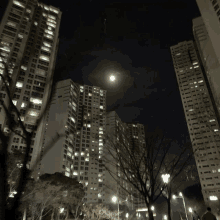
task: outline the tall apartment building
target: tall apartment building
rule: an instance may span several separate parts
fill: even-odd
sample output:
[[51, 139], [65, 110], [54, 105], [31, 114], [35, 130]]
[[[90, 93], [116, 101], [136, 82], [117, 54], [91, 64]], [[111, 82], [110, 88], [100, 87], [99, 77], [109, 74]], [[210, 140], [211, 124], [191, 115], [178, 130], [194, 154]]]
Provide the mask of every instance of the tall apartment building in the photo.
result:
[[[108, 202], [110, 203], [111, 201], [112, 196], [116, 195], [119, 199], [119, 203], [125, 205], [130, 208], [134, 209], [134, 201], [133, 197], [123, 190], [120, 186], [122, 185], [129, 191], [133, 190], [132, 189], [132, 185], [131, 187], [127, 182], [123, 181], [124, 177], [122, 171], [121, 173], [119, 168], [118, 170], [116, 166], [117, 161], [114, 161], [114, 162], [107, 164], [108, 168], [112, 173], [106, 172], [106, 182], [108, 190], [105, 190], [108, 192], [109, 198]], [[121, 120], [115, 111], [109, 111], [106, 115], [106, 132], [109, 138], [117, 145], [117, 143], [122, 143], [126, 145], [131, 146], [131, 141], [129, 133], [129, 128], [127, 124], [121, 121]], [[109, 161], [113, 160], [117, 158], [117, 156], [114, 150], [113, 149], [111, 153], [115, 156], [113, 156], [109, 155]], [[106, 152], [106, 158], [109, 153], [109, 150], [111, 150], [111, 145], [108, 150]], [[119, 179], [117, 181], [115, 180], [116, 176], [117, 175]], [[111, 174], [115, 176], [114, 177], [114, 179], [111, 175]], [[120, 182], [120, 184], [117, 183]]]
[[45, 141], [44, 148], [56, 133], [64, 134], [52, 147], [47, 153], [45, 150], [45, 155], [42, 160], [41, 165], [41, 173], [48, 173], [61, 172], [69, 177], [76, 178], [80, 183], [84, 184], [86, 194], [85, 199], [88, 203], [105, 202], [107, 198], [103, 190], [103, 183], [105, 180], [105, 171], [102, 160], [103, 154], [103, 148], [106, 123], [105, 121], [106, 101], [106, 91], [95, 86], [79, 85], [68, 79], [57, 83], [55, 92], [48, 114], [46, 128], [44, 137]]
[[216, 104], [218, 108], [218, 111], [220, 111], [220, 107], [219, 109], [220, 103], [219, 97], [220, 91], [220, 78], [219, 74], [220, 70], [220, 63], [217, 56], [210, 37], [208, 33], [205, 25], [203, 21], [202, 17], [198, 17], [194, 19], [193, 20], [193, 31], [194, 37], [201, 59], [202, 63], [204, 67], [207, 78], [209, 82], [210, 88], [212, 92]]
[[[120, 143], [122, 143], [128, 146], [131, 150], [138, 146], [140, 148], [145, 146], [145, 138], [144, 125], [136, 123], [125, 123], [121, 121], [121, 120], [115, 111], [111, 111], [107, 113], [106, 118], [106, 133], [108, 134], [112, 134], [115, 142], [115, 144]], [[111, 175], [108, 173], [106, 173], [106, 179], [108, 183], [111, 182], [111, 185], [113, 189], [112, 193], [116, 194], [120, 197], [119, 201], [122, 201], [122, 203], [126, 200], [128, 201], [125, 203], [129, 208], [136, 209], [141, 209], [146, 207], [146, 205], [144, 199], [140, 196], [138, 196], [139, 192], [130, 184], [123, 179], [127, 178], [122, 174], [124, 173], [119, 170], [115, 167], [113, 166], [109, 169], [114, 170], [113, 173], [118, 173], [120, 183], [120, 186], [118, 184], [117, 188], [115, 187], [117, 184], [114, 179], [112, 179]], [[119, 187], [123, 185], [124, 189], [125, 188], [130, 192], [132, 191], [137, 196], [131, 195], [130, 195], [124, 190], [121, 187]]]
[[171, 53], [178, 83], [181, 97], [186, 119], [192, 145], [195, 152], [194, 154], [198, 172], [201, 184], [203, 196], [206, 203], [213, 207], [213, 203], [209, 203], [212, 198], [217, 195], [220, 199], [220, 157], [219, 152], [220, 146], [219, 125], [217, 121], [215, 106], [213, 104], [213, 100], [211, 90], [208, 89], [209, 85], [197, 48], [193, 41], [185, 41], [171, 47]]
[[[27, 129], [31, 129], [33, 126], [41, 110], [47, 101], [51, 88], [59, 39], [58, 38], [61, 15], [61, 11], [57, 8], [40, 3], [36, 0], [10, 0], [7, 7], [0, 25], [0, 74], [4, 73], [4, 63], [7, 63], [9, 67], [9, 72], [13, 82], [10, 83], [11, 93], [11, 98], [21, 114], [21, 120], [24, 122]], [[43, 143], [43, 133], [45, 125], [45, 121], [43, 119], [32, 141], [31, 156], [30, 155], [31, 164], [33, 164], [41, 149], [40, 149]], [[11, 135], [10, 147], [18, 149], [25, 149], [24, 141], [18, 135]], [[0, 116], [0, 123], [3, 130], [7, 132], [8, 123], [4, 112], [2, 109]], [[8, 105], [8, 99], [1, 79], [0, 84], [0, 97], [4, 100], [4, 104]]]

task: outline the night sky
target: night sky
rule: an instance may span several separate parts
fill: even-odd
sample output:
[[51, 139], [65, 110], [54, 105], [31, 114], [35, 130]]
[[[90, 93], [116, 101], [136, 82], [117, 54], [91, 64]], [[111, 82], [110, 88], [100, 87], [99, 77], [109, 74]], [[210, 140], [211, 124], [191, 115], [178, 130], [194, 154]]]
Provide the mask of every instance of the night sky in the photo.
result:
[[[144, 124], [146, 131], [152, 132], [157, 127], [165, 131], [166, 136], [180, 142], [185, 142], [189, 141], [189, 137], [177, 82], [170, 52], [170, 46], [186, 40], [193, 40], [192, 27], [192, 19], [196, 17], [201, 16], [195, 0], [149, 0], [141, 1], [91, 0], [76, 0], [72, 1], [50, 0], [43, 0], [44, 3], [60, 8], [62, 15], [60, 30], [60, 39], [59, 48], [55, 72], [55, 81], [67, 78], [71, 78], [74, 81], [83, 84], [92, 85], [101, 87], [107, 91], [107, 110], [116, 110], [120, 118], [125, 122], [138, 122]], [[2, 0], [0, 4], [0, 19], [2, 18], [7, 2], [6, 0]], [[117, 79], [117, 83], [112, 84], [107, 80], [110, 73], [116, 74]], [[106, 35], [104, 32], [104, 22], [106, 18]]]
[[[60, 8], [62, 15], [60, 30], [60, 40], [55, 75], [55, 81], [62, 79], [69, 78], [76, 82], [89, 85], [99, 86], [107, 90], [107, 110], [116, 110], [120, 118], [125, 122], [138, 122], [144, 124], [147, 131], [152, 131], [157, 127], [165, 131], [167, 137], [175, 139], [181, 142], [189, 139], [186, 123], [170, 52], [170, 46], [174, 45], [181, 41], [193, 39], [192, 28], [192, 19], [196, 17], [201, 16], [195, 0], [151, 0], [139, 1], [87, 0], [62, 1], [58, 0], [44, 0], [44, 3]], [[117, 77], [117, 83], [113, 84], [107, 80], [110, 73], [115, 73]], [[1, 18], [6, 7], [7, 1], [1, 1], [0, 18]], [[104, 19], [106, 19], [106, 35], [104, 32]]]

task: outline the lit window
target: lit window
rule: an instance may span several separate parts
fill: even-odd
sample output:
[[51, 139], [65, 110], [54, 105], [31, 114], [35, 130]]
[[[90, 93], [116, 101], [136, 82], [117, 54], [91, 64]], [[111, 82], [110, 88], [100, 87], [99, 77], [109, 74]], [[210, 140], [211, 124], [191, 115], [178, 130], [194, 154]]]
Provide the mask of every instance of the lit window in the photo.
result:
[[72, 117], [69, 118], [75, 123], [75, 119]]
[[80, 86], [80, 89], [84, 89], [84, 87], [82, 86]]
[[87, 95], [92, 96], [92, 94], [90, 93]]
[[103, 130], [102, 126], [101, 128], [100, 126], [99, 130]]
[[73, 151], [72, 148], [68, 147], [68, 149], [71, 153]]
[[22, 108], [26, 107], [28, 105], [26, 103], [22, 102], [21, 107]]
[[70, 158], [72, 155], [69, 151], [67, 154]]
[[216, 170], [212, 170], [213, 174], [214, 173], [218, 172]]
[[182, 55], [180, 54], [182, 53], [178, 53], [178, 54], [175, 55], [177, 56]]
[[16, 100], [12, 100], [13, 104], [16, 106], [17, 105], [17, 101]]
[[69, 177], [70, 175], [70, 173], [69, 172], [65, 172], [65, 176]]
[[49, 57], [47, 56], [42, 55], [41, 54], [40, 59], [47, 61], [49, 61]]
[[29, 111], [29, 113], [28, 114], [35, 117], [39, 115], [39, 113], [35, 111]]
[[21, 82], [17, 82], [16, 85], [16, 87], [21, 88], [23, 87], [23, 83]]
[[99, 198], [102, 197], [101, 193], [99, 193], [98, 196]]
[[37, 26], [38, 24], [35, 20], [34, 24]]
[[194, 109], [190, 109], [189, 111], [194, 111]]
[[214, 132], [220, 131], [218, 129], [214, 129]]
[[73, 175], [78, 175], [78, 172], [73, 172]]
[[215, 119], [211, 119], [211, 120], [208, 121], [211, 122], [215, 121]]
[[103, 131], [99, 131], [99, 134], [103, 134]]
[[50, 10], [57, 14], [60, 13], [58, 11], [52, 8], [50, 8]]
[[56, 17], [51, 15], [48, 15], [48, 17], [54, 20], [56, 20]]
[[100, 182], [103, 182], [103, 180], [101, 179], [97, 180]]
[[47, 30], [44, 31], [49, 34], [53, 35], [55, 34], [51, 31]]
[[87, 127], [91, 127], [91, 124], [87, 124]]
[[46, 37], [50, 39], [54, 39], [53, 38], [51, 35], [45, 34], [44, 33], [44, 37]]
[[46, 10], [48, 10], [50, 9], [46, 6], [44, 6], [45, 11]]
[[31, 10], [30, 9], [26, 9], [26, 12], [31, 13]]
[[32, 102], [36, 104], [42, 104], [42, 100], [35, 98], [30, 98], [30, 102]]
[[16, 27], [16, 24], [15, 24], [11, 22], [7, 22], [7, 25], [11, 26]]
[[26, 7], [21, 3], [18, 1], [14, 0], [13, 2], [14, 4], [24, 8]]
[[47, 21], [52, 23], [55, 24], [56, 24], [56, 21], [52, 19], [48, 18], [47, 17]]
[[52, 27], [55, 28], [56, 28], [56, 25], [52, 23], [48, 22], [47, 21], [47, 25]]
[[81, 152], [81, 156], [85, 155], [85, 153], [83, 152]]
[[4, 47], [0, 47], [0, 49], [1, 49], [5, 51], [10, 52], [10, 48], [6, 46], [2, 46]]
[[46, 51], [51, 52], [51, 50], [49, 48], [42, 46], [41, 49]]
[[74, 155], [76, 156], [79, 156], [79, 153], [77, 152], [76, 151]]
[[21, 69], [26, 70], [27, 70], [27, 67], [25, 66], [21, 66]]
[[103, 106], [100, 106], [100, 109], [103, 109]]
[[44, 46], [48, 47], [52, 47], [51, 46], [49, 43], [45, 42], [43, 42]]
[[198, 83], [202, 83], [204, 81], [202, 80], [200, 81], [198, 81]]
[[220, 169], [218, 169], [218, 172], [220, 172]]
[[22, 34], [18, 34], [19, 39], [20, 38], [23, 38], [23, 35]]
[[200, 66], [196, 65], [198, 66], [194, 66], [194, 68], [198, 68]]
[[43, 16], [46, 17], [47, 17], [47, 14], [43, 13]]
[[89, 158], [85, 158], [85, 161], [89, 161]]

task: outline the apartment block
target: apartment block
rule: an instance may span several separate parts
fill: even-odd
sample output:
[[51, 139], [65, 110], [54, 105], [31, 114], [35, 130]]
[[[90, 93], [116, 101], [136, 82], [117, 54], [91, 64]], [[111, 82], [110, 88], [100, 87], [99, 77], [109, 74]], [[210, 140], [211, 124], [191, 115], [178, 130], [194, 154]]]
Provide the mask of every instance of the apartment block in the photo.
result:
[[[7, 7], [0, 25], [0, 74], [3, 74], [5, 70], [5, 63], [7, 64], [11, 79], [10, 86], [11, 98], [21, 114], [21, 119], [28, 130], [32, 129], [41, 111], [44, 107], [50, 93], [51, 87], [53, 80], [54, 69], [59, 39], [58, 39], [61, 16], [61, 11], [57, 8], [40, 3], [35, 0], [10, 0]], [[43, 132], [45, 128], [45, 119], [43, 119], [38, 129], [33, 138], [31, 145], [30, 165], [32, 166], [40, 152], [43, 144]], [[26, 149], [25, 140], [18, 136], [11, 134], [10, 148], [21, 149]], [[1, 127], [5, 132], [9, 133], [7, 117], [1, 107], [0, 121]], [[7, 107], [8, 105], [8, 98], [2, 80], [0, 82], [0, 96], [4, 101]], [[18, 129], [17, 131], [22, 134], [22, 130]], [[15, 112], [11, 114], [15, 116]]]
[[[45, 156], [42, 158], [41, 167], [41, 174], [46, 173], [63, 172], [67, 177], [77, 178], [78, 181], [84, 185], [86, 194], [85, 199], [88, 203], [105, 202], [106, 200], [105, 194], [103, 190], [103, 183], [105, 180], [105, 171], [102, 159], [103, 155], [104, 139], [106, 123], [105, 119], [106, 103], [106, 91], [95, 86], [81, 85], [74, 83], [70, 78], [57, 83], [54, 95], [48, 114], [44, 139], [46, 140], [43, 148]], [[56, 134], [57, 132], [63, 136], [48, 150], [47, 149], [48, 144]]]
[[220, 89], [220, 79], [219, 75], [220, 67], [220, 63], [217, 56], [210, 37], [208, 33], [205, 25], [203, 21], [202, 17], [198, 17], [194, 19], [193, 20], [193, 33], [196, 44], [197, 45], [199, 54], [201, 58], [201, 61], [205, 70], [205, 72], [207, 79], [208, 79], [211, 91], [215, 100], [216, 106], [217, 104], [218, 111], [220, 111], [220, 103], [219, 99]]
[[206, 203], [213, 207], [209, 200], [220, 195], [220, 163], [219, 165], [220, 158], [219, 151], [220, 147], [219, 124], [217, 118], [218, 111], [215, 106], [213, 95], [210, 89], [208, 89], [209, 85], [206, 75], [196, 44], [192, 41], [179, 42], [177, 45], [171, 47], [171, 53], [178, 84], [186, 119], [189, 133], [193, 148], [196, 163], [202, 189], [203, 196]]

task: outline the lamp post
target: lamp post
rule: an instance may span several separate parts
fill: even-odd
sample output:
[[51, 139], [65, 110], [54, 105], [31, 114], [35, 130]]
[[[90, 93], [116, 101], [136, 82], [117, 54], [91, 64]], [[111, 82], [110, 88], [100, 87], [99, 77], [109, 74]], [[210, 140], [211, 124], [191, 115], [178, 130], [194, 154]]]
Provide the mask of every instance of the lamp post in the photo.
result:
[[180, 191], [179, 196], [179, 197], [175, 195], [173, 195], [173, 199], [179, 198], [183, 199], [184, 209], [185, 209], [186, 219], [188, 220], [187, 210], [186, 209], [185, 200], [183, 195]]
[[168, 219], [170, 220], [171, 218], [171, 205], [170, 196], [171, 192], [169, 188], [168, 190], [168, 186], [170, 179], [170, 174], [162, 174], [162, 176], [161, 176], [166, 187], [166, 189], [167, 193], [166, 191], [167, 196], [166, 194], [167, 199], [168, 211]]
[[191, 214], [192, 220], [193, 218], [192, 211], [193, 213], [193, 211], [191, 207], [189, 207], [189, 211]]
[[[112, 199], [112, 200], [115, 204], [118, 200], [118, 220], [119, 220], [119, 216], [120, 212], [119, 207], [119, 198], [117, 196], [113, 196]], [[126, 217], [127, 219], [129, 215], [129, 214], [127, 212]], [[121, 203], [126, 202], [127, 202], [127, 198], [126, 200], [121, 202]]]

